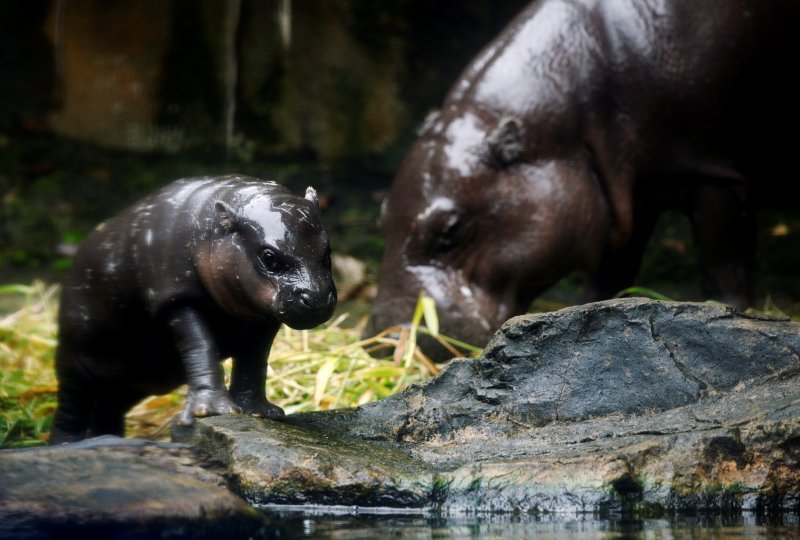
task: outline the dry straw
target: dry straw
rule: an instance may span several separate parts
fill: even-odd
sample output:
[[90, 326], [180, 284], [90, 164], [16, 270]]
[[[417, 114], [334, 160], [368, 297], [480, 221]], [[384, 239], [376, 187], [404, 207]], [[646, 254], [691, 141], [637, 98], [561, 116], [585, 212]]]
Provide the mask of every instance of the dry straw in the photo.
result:
[[[416, 344], [418, 333], [428, 334], [452, 351], [453, 357], [477, 354], [478, 349], [439, 334], [435, 307], [431, 298], [421, 295], [410, 326], [390, 328], [369, 339], [360, 339], [364, 322], [347, 327], [348, 314], [342, 314], [319, 329], [298, 331], [284, 327], [276, 339], [269, 357], [267, 398], [291, 413], [357, 406], [401, 391], [409, 385], [435, 375], [441, 367], [425, 356]], [[56, 339], [57, 288], [37, 282], [30, 286], [14, 285], [0, 287], [0, 297], [20, 303], [10, 314], [0, 318], [0, 446], [39, 444], [46, 438], [55, 403], [55, 382], [53, 362]], [[155, 438], [167, 438], [171, 419], [182, 406], [185, 392], [184, 388], [167, 395], [150, 397], [127, 414], [128, 436]], [[227, 373], [231, 370], [229, 359], [224, 365]]]

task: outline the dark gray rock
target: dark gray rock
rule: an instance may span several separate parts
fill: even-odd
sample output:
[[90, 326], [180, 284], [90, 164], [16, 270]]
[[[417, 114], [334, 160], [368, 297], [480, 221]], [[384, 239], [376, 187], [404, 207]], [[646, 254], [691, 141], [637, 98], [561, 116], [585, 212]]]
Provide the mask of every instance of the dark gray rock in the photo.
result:
[[166, 444], [111, 437], [102, 437], [74, 444], [25, 450], [0, 451], [0, 538], [28, 539], [69, 537], [142, 539], [157, 537], [181, 538], [268, 537], [264, 517], [226, 488], [223, 469], [198, 452], [185, 445]]
[[494, 336], [479, 359], [455, 361], [436, 378], [413, 387], [403, 393], [344, 414], [351, 432], [360, 437], [417, 442], [437, 437], [447, 437], [469, 425], [500, 433], [517, 425], [538, 426], [617, 413], [636, 414], [672, 409], [730, 389], [741, 382], [800, 366], [800, 324], [786, 320], [745, 315], [718, 304], [663, 302], [641, 299], [621, 299], [573, 307], [550, 313], [526, 315], [509, 320]]
[[800, 510], [800, 378], [796, 372], [782, 380], [769, 378], [727, 393], [668, 411], [643, 415], [613, 415], [566, 424], [555, 423], [542, 427], [521, 430], [511, 437], [500, 440], [462, 432], [456, 440], [419, 448], [411, 453], [436, 466], [447, 468], [448, 488], [440, 509], [446, 513], [493, 511], [508, 512], [608, 512], [635, 511], [660, 514], [666, 511], [753, 511], [763, 513]]
[[292, 415], [280, 423], [230, 417], [203, 419], [191, 430], [176, 435], [208, 450], [225, 463], [241, 493], [254, 501], [297, 501], [323, 503], [346, 500], [365, 505], [421, 506], [451, 514], [478, 512], [594, 512], [631, 510], [653, 512], [696, 509], [778, 511], [799, 508], [800, 492], [800, 324], [784, 320], [747, 316], [718, 305], [673, 303], [629, 299], [579, 306], [554, 313], [517, 317], [503, 326], [478, 360], [456, 360], [436, 378], [383, 401], [348, 410]]

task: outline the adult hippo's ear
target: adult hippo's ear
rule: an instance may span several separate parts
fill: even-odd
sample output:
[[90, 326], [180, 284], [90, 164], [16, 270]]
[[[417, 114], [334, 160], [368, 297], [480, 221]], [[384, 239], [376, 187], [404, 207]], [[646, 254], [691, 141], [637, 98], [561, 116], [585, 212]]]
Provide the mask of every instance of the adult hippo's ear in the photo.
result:
[[318, 210], [320, 209], [319, 203], [316, 190], [310, 186], [306, 188], [305, 199], [311, 202], [315, 205]]
[[523, 123], [517, 118], [512, 116], [505, 116], [501, 120], [496, 128], [487, 136], [487, 142], [492, 160], [498, 167], [505, 167], [519, 160], [524, 151], [525, 144]]
[[214, 202], [217, 223], [224, 233], [230, 233], [236, 229], [238, 221], [238, 216], [234, 209], [225, 202], [218, 200]]

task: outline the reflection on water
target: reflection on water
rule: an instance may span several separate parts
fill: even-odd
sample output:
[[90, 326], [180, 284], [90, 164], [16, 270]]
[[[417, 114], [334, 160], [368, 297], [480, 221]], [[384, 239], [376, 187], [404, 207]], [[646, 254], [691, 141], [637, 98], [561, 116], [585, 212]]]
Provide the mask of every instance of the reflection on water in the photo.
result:
[[678, 516], [659, 519], [627, 519], [615, 517], [601, 519], [590, 515], [503, 516], [497, 515], [474, 517], [434, 517], [420, 512], [402, 513], [395, 510], [365, 510], [360, 508], [283, 506], [275, 505], [261, 508], [276, 525], [270, 536], [275, 538], [340, 539], [394, 538], [415, 539], [475, 539], [498, 538], [577, 539], [592, 538], [615, 539], [631, 538], [654, 539], [713, 539], [746, 538], [773, 539], [800, 538], [800, 519], [797, 514], [785, 514], [768, 518], [751, 514], [727, 516]]

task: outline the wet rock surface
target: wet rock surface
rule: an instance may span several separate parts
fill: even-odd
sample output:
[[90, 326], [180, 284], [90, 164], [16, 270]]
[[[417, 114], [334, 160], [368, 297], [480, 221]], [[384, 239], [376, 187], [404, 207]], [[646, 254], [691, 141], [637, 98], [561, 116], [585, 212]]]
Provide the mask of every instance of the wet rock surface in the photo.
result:
[[797, 511], [800, 500], [800, 323], [740, 314], [720, 305], [673, 303], [628, 298], [511, 319], [498, 333], [478, 360], [455, 360], [439, 377], [383, 401], [348, 410], [292, 415], [281, 423], [236, 417], [201, 419], [194, 428], [175, 435], [202, 448], [226, 463], [239, 492], [252, 501], [425, 507], [447, 514], [479, 512], [584, 512], [712, 510]]
[[195, 445], [227, 465], [235, 490], [254, 503], [387, 506], [424, 507], [433, 488], [434, 470], [395, 445], [343, 436], [335, 430], [317, 430], [275, 421], [267, 421], [241, 415], [212, 417], [200, 420], [192, 427], [173, 426], [173, 437]]
[[262, 515], [225, 487], [225, 469], [186, 445], [165, 444], [107, 436], [62, 446], [0, 452], [0, 538], [30, 539], [67, 537], [72, 534], [84, 538], [162, 538], [263, 537], [267, 526]]

